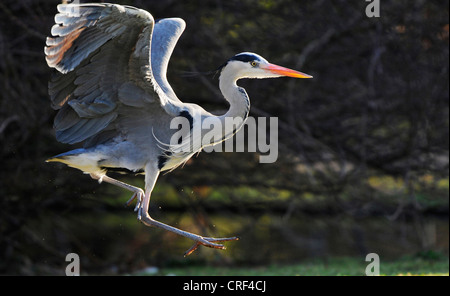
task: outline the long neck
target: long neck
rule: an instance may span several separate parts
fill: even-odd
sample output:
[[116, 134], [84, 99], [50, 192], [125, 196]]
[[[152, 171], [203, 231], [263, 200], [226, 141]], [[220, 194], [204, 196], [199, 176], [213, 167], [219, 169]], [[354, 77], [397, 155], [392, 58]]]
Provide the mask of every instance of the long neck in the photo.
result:
[[236, 84], [237, 80], [236, 76], [225, 69], [224, 68], [219, 80], [219, 86], [224, 98], [228, 101], [230, 106], [228, 111], [223, 115], [219, 117], [223, 128], [220, 142], [233, 136], [243, 125], [248, 117], [250, 106], [250, 100], [245, 90]]

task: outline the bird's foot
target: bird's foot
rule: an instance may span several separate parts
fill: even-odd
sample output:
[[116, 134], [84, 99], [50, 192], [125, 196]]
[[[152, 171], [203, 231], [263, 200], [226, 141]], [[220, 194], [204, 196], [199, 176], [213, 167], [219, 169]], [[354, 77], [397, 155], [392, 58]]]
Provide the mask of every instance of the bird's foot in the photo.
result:
[[141, 189], [140, 191], [136, 191], [130, 199], [126, 202], [126, 206], [130, 206], [133, 202], [133, 201], [137, 199], [136, 205], [134, 209], [135, 212], [138, 212], [138, 219], [140, 220], [139, 216], [141, 211], [140, 210], [142, 207], [142, 202], [145, 194], [143, 190]]
[[163, 223], [153, 219], [141, 208], [138, 211], [138, 220], [144, 224], [148, 226], [152, 226], [160, 228], [188, 238], [194, 241], [194, 245], [185, 252], [184, 257], [188, 256], [191, 254], [201, 246], [204, 246], [217, 249], [225, 249], [224, 245], [217, 243], [228, 241], [239, 240], [239, 237], [219, 238], [207, 237], [203, 237], [199, 235], [188, 232]]
[[239, 237], [220, 238], [206, 237], [201, 237], [200, 236], [201, 240], [196, 241], [192, 247], [185, 252], [184, 257], [188, 256], [194, 252], [196, 250], [202, 245], [208, 247], [219, 249], [226, 249], [226, 247], [220, 244], [213, 243], [216, 242], [222, 242], [226, 241], [239, 240]]

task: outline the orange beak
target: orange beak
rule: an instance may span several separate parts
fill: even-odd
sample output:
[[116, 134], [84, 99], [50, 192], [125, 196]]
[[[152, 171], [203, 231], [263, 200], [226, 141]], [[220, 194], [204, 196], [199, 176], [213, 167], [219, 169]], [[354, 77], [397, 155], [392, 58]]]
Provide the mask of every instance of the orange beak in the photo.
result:
[[263, 68], [271, 72], [279, 75], [297, 78], [313, 78], [313, 76], [300, 72], [290, 69], [273, 64], [270, 64], [266, 67]]

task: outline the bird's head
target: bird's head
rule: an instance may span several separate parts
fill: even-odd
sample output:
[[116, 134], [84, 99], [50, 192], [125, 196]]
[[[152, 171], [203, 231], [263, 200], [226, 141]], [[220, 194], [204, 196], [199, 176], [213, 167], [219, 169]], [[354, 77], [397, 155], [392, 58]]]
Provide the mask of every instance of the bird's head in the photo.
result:
[[282, 77], [284, 76], [298, 78], [313, 78], [310, 75], [293, 70], [269, 63], [266, 59], [254, 53], [245, 52], [235, 55], [219, 68], [221, 75], [231, 76], [235, 79], [248, 78], [258, 78], [256, 79], [271, 78]]

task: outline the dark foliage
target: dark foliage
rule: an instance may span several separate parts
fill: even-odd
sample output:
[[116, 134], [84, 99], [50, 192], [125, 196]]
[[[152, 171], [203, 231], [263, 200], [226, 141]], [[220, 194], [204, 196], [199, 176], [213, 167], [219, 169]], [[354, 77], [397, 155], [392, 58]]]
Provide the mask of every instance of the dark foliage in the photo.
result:
[[[241, 81], [252, 101], [251, 117], [279, 117], [279, 158], [275, 164], [258, 164], [257, 154], [243, 153], [202, 153], [183, 168], [160, 179], [179, 191], [184, 186], [200, 188], [204, 186], [229, 187], [248, 186], [262, 191], [272, 189], [287, 190], [294, 196], [280, 207], [288, 208], [305, 192], [337, 199], [350, 195], [351, 210], [358, 210], [362, 200], [373, 200], [373, 189], [366, 184], [370, 176], [390, 176], [404, 180], [407, 191], [416, 203], [414, 192], [422, 175], [431, 175], [439, 179], [448, 179], [449, 143], [449, 1], [382, 1], [381, 18], [368, 18], [365, 14], [366, 1], [299, 1], [289, 0], [169, 1], [116, 0], [120, 3], [147, 9], [157, 18], [179, 16], [187, 22], [187, 28], [175, 51], [169, 67], [169, 80], [182, 101], [196, 103], [213, 112], [223, 112], [227, 107], [219, 92], [217, 77], [183, 77], [182, 72], [213, 70], [237, 53], [245, 51], [257, 52], [272, 62], [305, 72], [314, 76], [313, 80], [280, 79], [267, 81]], [[70, 224], [80, 222], [71, 218], [65, 219], [65, 213], [106, 212], [117, 208], [107, 204], [102, 196], [111, 196], [111, 188], [99, 185], [77, 171], [44, 163], [46, 158], [68, 150], [68, 146], [56, 142], [52, 128], [54, 112], [50, 107], [47, 91], [47, 82], [51, 72], [45, 62], [43, 48], [53, 22], [58, 0], [1, 0], [0, 5], [0, 148], [0, 273], [27, 274], [37, 272], [28, 270], [40, 259], [43, 266], [60, 262], [67, 252], [60, 246], [75, 246], [82, 250], [83, 243], [72, 234]], [[48, 215], [48, 221], [56, 244], [48, 244], [37, 236], [32, 222], [42, 221], [43, 215]], [[101, 259], [90, 258], [89, 263], [101, 270]], [[158, 251], [154, 251], [155, 262], [167, 259]], [[136, 262], [124, 255], [110, 260]], [[135, 248], [139, 247], [139, 241], [134, 240]]]

